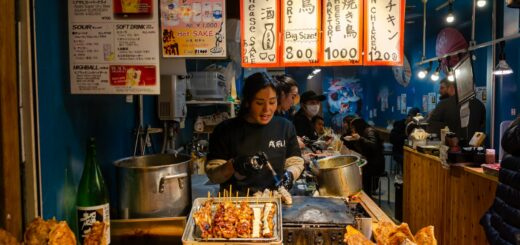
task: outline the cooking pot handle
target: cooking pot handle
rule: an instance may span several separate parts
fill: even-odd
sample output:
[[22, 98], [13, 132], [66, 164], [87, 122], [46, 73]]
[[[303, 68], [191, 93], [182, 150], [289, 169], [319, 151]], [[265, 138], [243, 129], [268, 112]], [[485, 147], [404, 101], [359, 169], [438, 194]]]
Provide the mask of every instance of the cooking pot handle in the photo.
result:
[[364, 167], [367, 163], [367, 160], [365, 159], [360, 159], [358, 164], [357, 164], [359, 168], [360, 168]]
[[181, 173], [179, 174], [169, 175], [162, 177], [161, 177], [159, 185], [159, 193], [163, 193], [164, 191], [164, 186], [165, 182], [174, 179], [179, 179], [179, 186], [182, 190], [183, 186], [182, 183], [181, 178], [184, 178], [188, 176], [187, 173]]

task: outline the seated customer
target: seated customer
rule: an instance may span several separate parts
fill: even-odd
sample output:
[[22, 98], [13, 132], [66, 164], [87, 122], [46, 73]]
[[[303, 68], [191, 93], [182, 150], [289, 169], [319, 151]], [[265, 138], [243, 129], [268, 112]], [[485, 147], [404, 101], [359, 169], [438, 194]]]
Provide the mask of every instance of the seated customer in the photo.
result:
[[345, 140], [352, 143], [352, 149], [365, 157], [367, 161], [367, 165], [362, 168], [362, 174], [363, 188], [366, 192], [371, 194], [378, 187], [372, 183], [372, 178], [379, 176], [384, 172], [384, 166], [383, 143], [377, 132], [372, 126], [368, 125], [364, 119], [357, 117], [350, 122], [350, 128], [352, 132], [351, 136], [346, 136]]
[[304, 137], [304, 136], [313, 141], [318, 139], [318, 135], [311, 121], [312, 117], [313, 117], [319, 114], [321, 101], [325, 100], [327, 98], [323, 95], [319, 95], [312, 91], [305, 91], [301, 96], [301, 108], [296, 114], [293, 122], [296, 129], [296, 132], [299, 137]]
[[515, 245], [520, 244], [520, 152], [520, 117], [516, 119], [504, 133], [501, 143], [502, 147], [507, 153], [504, 157], [501, 163], [501, 167], [499, 173], [499, 182], [497, 186], [495, 200], [493, 204], [480, 220], [480, 223], [484, 228], [488, 242], [492, 245]]
[[319, 137], [323, 136], [325, 133], [324, 120], [322, 116], [316, 115], [311, 120], [311, 121], [318, 136]]

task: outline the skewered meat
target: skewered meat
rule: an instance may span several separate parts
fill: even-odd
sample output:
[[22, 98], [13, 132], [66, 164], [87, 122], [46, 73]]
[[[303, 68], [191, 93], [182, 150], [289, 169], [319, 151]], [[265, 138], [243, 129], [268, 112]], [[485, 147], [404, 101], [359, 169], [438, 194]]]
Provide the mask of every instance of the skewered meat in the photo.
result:
[[271, 203], [266, 203], [264, 207], [262, 219], [263, 219], [263, 223], [262, 236], [268, 238], [274, 237], [273, 236], [273, 230], [274, 226], [273, 217], [275, 212], [275, 208], [273, 204]]
[[209, 238], [212, 236], [211, 221], [211, 210], [212, 202], [213, 201], [209, 200], [204, 203], [204, 204], [198, 211], [194, 213], [194, 218], [195, 224], [199, 227], [202, 232], [201, 238]]
[[224, 226], [224, 220], [225, 208], [223, 203], [219, 203], [217, 206], [216, 212], [214, 217], [213, 220], [213, 224], [212, 222], [213, 227], [212, 229], [213, 237], [218, 238], [222, 238], [221, 226]]
[[0, 228], [0, 244], [5, 245], [17, 245], [19, 244], [16, 238], [9, 232], [5, 230]]
[[87, 235], [84, 240], [83, 245], [107, 245], [106, 237], [106, 233], [107, 225], [105, 222], [101, 222], [97, 221], [92, 225], [91, 230]]
[[252, 231], [252, 227], [253, 215], [254, 215], [253, 211], [246, 201], [242, 201], [240, 205], [240, 209], [238, 211], [238, 218], [237, 229], [238, 237], [245, 238], [249, 238], [251, 235]]

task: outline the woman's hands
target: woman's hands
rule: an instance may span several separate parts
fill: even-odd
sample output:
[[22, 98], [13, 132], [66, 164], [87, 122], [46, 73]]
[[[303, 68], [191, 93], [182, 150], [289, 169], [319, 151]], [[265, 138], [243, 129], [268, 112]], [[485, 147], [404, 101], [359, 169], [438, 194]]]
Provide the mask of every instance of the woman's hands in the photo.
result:
[[265, 153], [263, 152], [259, 152], [252, 156], [239, 156], [233, 159], [232, 161], [234, 170], [240, 174], [241, 175], [246, 177], [252, 175], [261, 171], [264, 166], [267, 162], [267, 157]]

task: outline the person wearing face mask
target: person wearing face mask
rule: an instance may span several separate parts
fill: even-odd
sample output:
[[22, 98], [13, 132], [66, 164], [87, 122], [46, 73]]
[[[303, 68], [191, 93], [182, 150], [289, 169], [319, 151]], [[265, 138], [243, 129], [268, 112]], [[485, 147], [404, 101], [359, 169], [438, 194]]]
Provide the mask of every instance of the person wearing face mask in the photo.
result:
[[[293, 124], [285, 118], [274, 116], [278, 104], [278, 100], [274, 81], [266, 73], [256, 73], [246, 78], [242, 92], [241, 105], [237, 117], [229, 119], [216, 126], [209, 140], [209, 150], [205, 167], [208, 177], [212, 182], [220, 184], [221, 189], [228, 189], [229, 186], [245, 195], [248, 189], [253, 193], [267, 189], [276, 189], [280, 184], [290, 191], [293, 183], [300, 175], [304, 168], [303, 161], [296, 134]], [[267, 160], [280, 178], [281, 182], [275, 183], [272, 173], [265, 165]]]
[[306, 137], [311, 140], [318, 140], [318, 134], [315, 129], [312, 123], [312, 118], [318, 114], [320, 110], [321, 101], [325, 100], [327, 98], [323, 95], [318, 95], [313, 91], [305, 91], [301, 96], [300, 102], [301, 108], [296, 114], [293, 121], [296, 131], [297, 135], [301, 137]]

